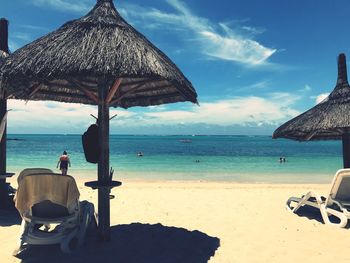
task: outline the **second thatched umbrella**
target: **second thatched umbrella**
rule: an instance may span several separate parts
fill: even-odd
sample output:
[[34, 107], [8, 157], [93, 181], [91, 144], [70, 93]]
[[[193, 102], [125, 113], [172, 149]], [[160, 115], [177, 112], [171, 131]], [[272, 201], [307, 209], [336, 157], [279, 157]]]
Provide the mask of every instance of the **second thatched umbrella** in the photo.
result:
[[333, 140], [342, 139], [343, 147], [343, 160], [344, 168], [350, 168], [350, 88], [347, 77], [346, 59], [345, 54], [340, 54], [338, 58], [338, 77], [336, 86], [327, 98], [309, 110], [287, 122], [276, 129], [273, 135], [273, 138], [287, 138], [301, 141], [314, 140]]
[[57, 30], [27, 45], [13, 53], [6, 61], [2, 68], [1, 87], [6, 89], [7, 95], [13, 98], [29, 100], [49, 100], [98, 105], [99, 148], [100, 154], [98, 165], [98, 192], [99, 232], [102, 239], [107, 241], [110, 237], [110, 221], [109, 190], [112, 184], [109, 175], [109, 106], [127, 108], [133, 106], [145, 106], [184, 101], [197, 102], [197, 95], [192, 85], [169, 58], [126, 22], [120, 15], [115, 8], [112, 0], [97, 0], [95, 7], [86, 15], [81, 18], [67, 23]]

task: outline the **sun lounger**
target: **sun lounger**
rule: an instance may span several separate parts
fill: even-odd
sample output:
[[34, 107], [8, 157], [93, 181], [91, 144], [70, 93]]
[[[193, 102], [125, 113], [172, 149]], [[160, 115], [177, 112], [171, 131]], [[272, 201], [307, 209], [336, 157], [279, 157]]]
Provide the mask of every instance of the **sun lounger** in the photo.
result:
[[38, 171], [42, 173], [31, 173], [28, 169], [25, 173], [21, 173], [15, 198], [15, 205], [19, 212], [22, 218], [21, 232], [19, 248], [14, 251], [19, 252], [23, 249], [25, 244], [30, 245], [36, 245], [59, 244], [63, 252], [71, 252], [72, 247], [77, 247], [82, 245], [87, 227], [94, 219], [94, 205], [86, 201], [79, 202], [79, 192], [74, 178], [68, 175], [64, 175], [47, 172], [43, 170]]
[[[293, 197], [289, 198], [286, 205], [287, 209], [295, 213], [303, 206], [310, 206], [319, 209], [324, 223], [341, 227], [345, 227], [350, 217], [350, 169], [342, 169], [338, 170], [333, 179], [330, 191], [327, 197], [323, 197], [316, 193], [311, 191], [305, 195], [300, 198], [298, 197]], [[337, 218], [336, 222], [332, 218]]]

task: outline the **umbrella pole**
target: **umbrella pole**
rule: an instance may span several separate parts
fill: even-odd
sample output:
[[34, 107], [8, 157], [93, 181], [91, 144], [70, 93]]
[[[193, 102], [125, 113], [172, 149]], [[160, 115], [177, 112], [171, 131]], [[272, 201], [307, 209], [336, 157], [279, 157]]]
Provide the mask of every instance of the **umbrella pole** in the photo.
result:
[[[100, 156], [98, 166], [98, 180], [100, 184], [108, 185], [110, 180], [109, 175], [109, 107], [106, 103], [107, 92], [108, 90], [108, 86], [106, 82], [99, 83], [99, 92], [98, 120], [99, 138]], [[109, 196], [110, 192], [110, 188], [106, 187], [98, 188], [98, 230], [101, 241], [110, 241], [110, 201]]]
[[343, 164], [344, 168], [350, 168], [350, 132], [346, 132], [342, 135], [342, 139], [343, 157]]
[[[5, 129], [0, 144], [0, 175], [5, 176], [6, 172], [6, 136], [6, 127]], [[7, 207], [8, 203], [8, 194], [6, 182], [6, 177], [2, 177], [4, 178], [0, 178], [0, 207]], [[7, 100], [5, 99], [0, 99], [0, 121], [1, 121], [6, 113], [7, 109]]]
[[[6, 178], [11, 176], [14, 174], [7, 173], [6, 168], [6, 159], [7, 129], [5, 125], [5, 129], [2, 138], [0, 142], [0, 207], [11, 207], [12, 203], [9, 199], [8, 190], [8, 185], [6, 182]], [[8, 21], [4, 18], [0, 18], [0, 51], [5, 51], [3, 52], [9, 53], [8, 44]], [[0, 121], [2, 120], [7, 111], [7, 104], [6, 93], [1, 94], [3, 98], [0, 101]]]

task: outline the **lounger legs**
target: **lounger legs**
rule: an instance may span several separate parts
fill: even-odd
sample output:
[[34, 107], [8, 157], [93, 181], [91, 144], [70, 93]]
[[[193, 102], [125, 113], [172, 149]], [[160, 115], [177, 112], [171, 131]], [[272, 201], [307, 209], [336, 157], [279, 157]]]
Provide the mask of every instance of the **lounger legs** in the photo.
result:
[[79, 226], [78, 233], [71, 236], [67, 236], [60, 245], [62, 252], [67, 253], [71, 253], [72, 251], [70, 245], [73, 245], [72, 242], [77, 242], [76, 247], [72, 248], [75, 249], [79, 249], [83, 244], [85, 237], [86, 231], [89, 225], [92, 221], [94, 217], [94, 206], [93, 204], [86, 201], [82, 201], [81, 203], [80, 201], [80, 206], [81, 216]]
[[89, 224], [90, 224], [93, 222], [94, 218], [94, 205], [91, 203], [84, 201], [80, 203], [80, 204], [82, 212], [82, 221], [80, 224], [80, 230], [78, 236], [78, 247], [82, 246], [83, 244], [87, 228], [88, 228]]
[[24, 237], [26, 234], [28, 230], [28, 223], [24, 220], [22, 219], [20, 230], [20, 233], [18, 247], [13, 251], [13, 255], [15, 256], [20, 253], [23, 248], [24, 243]]
[[65, 239], [60, 243], [60, 247], [62, 251], [62, 252], [67, 253], [72, 253], [72, 248], [73, 249], [75, 249], [75, 248], [73, 245], [71, 250], [70, 244], [71, 246], [71, 242], [74, 242], [75, 237], [76, 239], [76, 234], [77, 234], [74, 230], [74, 232], [69, 233]]

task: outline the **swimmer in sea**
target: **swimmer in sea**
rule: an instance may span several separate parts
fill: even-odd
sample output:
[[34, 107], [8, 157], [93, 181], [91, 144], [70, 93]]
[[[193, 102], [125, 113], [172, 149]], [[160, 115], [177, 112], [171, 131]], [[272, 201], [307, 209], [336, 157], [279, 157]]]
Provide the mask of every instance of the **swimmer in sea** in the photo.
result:
[[71, 167], [71, 165], [69, 157], [66, 151], [64, 151], [62, 155], [61, 155], [59, 159], [56, 167], [58, 168], [59, 165], [60, 169], [59, 167], [60, 171], [61, 169], [62, 175], [67, 175], [68, 167], [68, 166]]

